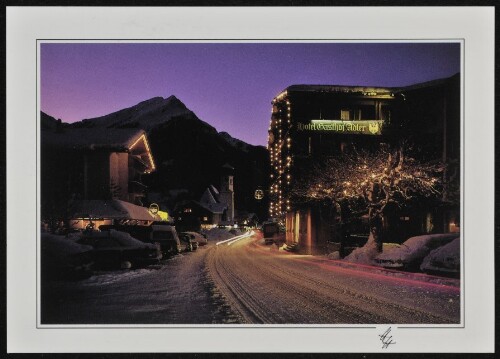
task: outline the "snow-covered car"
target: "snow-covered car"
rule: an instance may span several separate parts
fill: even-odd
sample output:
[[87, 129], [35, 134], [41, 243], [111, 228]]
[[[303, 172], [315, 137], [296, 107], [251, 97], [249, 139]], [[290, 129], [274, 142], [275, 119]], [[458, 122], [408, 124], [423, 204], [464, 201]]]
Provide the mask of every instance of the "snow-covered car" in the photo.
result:
[[159, 243], [163, 254], [166, 255], [177, 254], [181, 252], [181, 247], [178, 235], [174, 226], [167, 224], [154, 224], [149, 226], [133, 225], [105, 225], [98, 227], [102, 231], [107, 231], [112, 229], [128, 233], [134, 238], [146, 243]]
[[91, 246], [78, 244], [73, 240], [63, 236], [44, 233], [41, 237], [41, 274], [44, 279], [82, 279], [90, 277], [93, 273], [93, 266], [94, 264], [91, 253], [93, 249]]
[[399, 246], [392, 247], [375, 257], [374, 260], [375, 265], [381, 266], [387, 268], [399, 268], [409, 270], [418, 270], [420, 265], [425, 257], [433, 250], [450, 242], [461, 235], [458, 233], [449, 233], [445, 234], [431, 234], [412, 237], [407, 240]]
[[162, 258], [161, 250], [159, 245], [142, 242], [134, 238], [127, 233], [114, 230], [107, 231], [84, 233], [81, 238], [76, 241], [80, 244], [89, 245], [93, 247], [92, 254], [93, 259], [97, 267], [104, 269], [119, 268], [126, 269], [156, 263]]
[[185, 232], [180, 232], [179, 235], [180, 240], [185, 246], [185, 251], [188, 252], [194, 251], [198, 249], [199, 245], [199, 244], [194, 238], [194, 236], [192, 236]]
[[192, 240], [194, 240], [199, 243], [198, 244], [199, 246], [203, 246], [208, 244], [208, 240], [207, 240], [206, 236], [196, 232], [186, 231], [188, 232], [183, 232], [181, 233], [190, 236]]
[[458, 237], [453, 240], [449, 243], [430, 252], [424, 259], [420, 267], [421, 270], [429, 274], [443, 274], [451, 276], [459, 276], [460, 272], [460, 238]]

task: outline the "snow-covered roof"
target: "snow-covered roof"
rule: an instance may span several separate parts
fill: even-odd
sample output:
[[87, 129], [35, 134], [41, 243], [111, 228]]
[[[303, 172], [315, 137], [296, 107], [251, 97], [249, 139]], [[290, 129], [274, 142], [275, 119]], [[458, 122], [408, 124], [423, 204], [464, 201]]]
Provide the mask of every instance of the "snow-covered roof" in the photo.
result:
[[458, 78], [459, 74], [452, 75], [453, 76], [415, 84], [407, 86], [397, 87], [385, 87], [363, 86], [329, 85], [312, 85], [300, 84], [288, 86], [276, 98], [281, 99], [285, 95], [292, 92], [313, 92], [348, 93], [367, 94], [372, 96], [377, 95], [385, 95], [427, 87], [439, 86], [446, 83], [451, 79]]
[[218, 203], [218, 191], [211, 184], [204, 192], [201, 197], [199, 202], [204, 205], [209, 205]]
[[95, 150], [102, 149], [120, 152], [128, 152], [133, 145], [139, 140], [141, 136], [145, 134], [143, 130], [135, 128], [133, 129], [114, 129], [92, 128], [64, 128], [61, 132], [53, 131], [41, 131], [41, 137], [42, 143], [51, 147], [64, 149], [83, 150]]
[[211, 185], [208, 186], [210, 187], [208, 187], [210, 191], [211, 191], [214, 196], [214, 198], [217, 198], [219, 194], [219, 192], [215, 186]]
[[84, 151], [99, 150], [114, 152], [129, 152], [133, 154], [135, 160], [139, 162], [145, 166], [147, 172], [152, 172], [155, 168], [155, 164], [146, 135], [145, 131], [137, 128], [130, 129], [105, 128], [107, 129], [93, 127], [89, 128], [70, 128], [66, 127], [58, 131], [57, 129], [41, 131], [41, 136], [42, 144], [47, 147], [63, 151], [68, 150]]
[[222, 214], [227, 207], [227, 205], [223, 203], [209, 203], [211, 204], [203, 203], [199, 203], [202, 207], [215, 214]]
[[398, 88], [381, 87], [363, 86], [354, 86], [332, 85], [291, 85], [283, 91], [292, 92], [327, 92], [350, 93], [375, 93], [380, 94], [389, 93], [389, 94], [397, 90]]
[[154, 215], [146, 208], [127, 202], [119, 200], [82, 200], [74, 203], [71, 208], [70, 211], [71, 218], [92, 218], [115, 219], [126, 219], [146, 221], [157, 221], [161, 220], [158, 216]]
[[209, 185], [201, 197], [199, 203], [202, 207], [215, 214], [222, 214], [228, 207], [226, 203], [220, 203], [219, 192], [213, 185]]

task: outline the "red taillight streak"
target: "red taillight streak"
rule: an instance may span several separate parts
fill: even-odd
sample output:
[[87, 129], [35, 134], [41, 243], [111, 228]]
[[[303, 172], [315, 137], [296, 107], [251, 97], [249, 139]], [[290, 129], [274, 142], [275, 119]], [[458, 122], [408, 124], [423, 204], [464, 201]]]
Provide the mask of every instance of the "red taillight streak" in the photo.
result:
[[[430, 283], [425, 281], [405, 278], [397, 278], [385, 275], [347, 268], [342, 267], [338, 265], [324, 263], [324, 260], [311, 258], [308, 260], [297, 258], [293, 258], [293, 260], [308, 264], [317, 266], [330, 271], [334, 271], [352, 274], [360, 277], [373, 278], [390, 282], [397, 282], [413, 286], [417, 285], [430, 287], [444, 291], [450, 291], [456, 293], [460, 293], [460, 289], [459, 287], [442, 284]], [[270, 248], [264, 247], [253, 241], [251, 246], [246, 246], [245, 251], [258, 251], [267, 256], [276, 255], [294, 255], [294, 253], [279, 251], [271, 251]], [[390, 270], [382, 269], [378, 267], [353, 263], [342, 263], [342, 266], [346, 264], [352, 267], [358, 267], [373, 270], [382, 270], [397, 274], [405, 274], [407, 273], [394, 270]], [[420, 278], [440, 279], [440, 277], [417, 273]]]

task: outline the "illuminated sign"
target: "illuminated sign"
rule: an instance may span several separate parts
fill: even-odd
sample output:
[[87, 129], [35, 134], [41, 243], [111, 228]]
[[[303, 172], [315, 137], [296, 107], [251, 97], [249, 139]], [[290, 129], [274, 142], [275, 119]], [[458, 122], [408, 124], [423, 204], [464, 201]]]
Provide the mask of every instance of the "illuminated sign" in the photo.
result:
[[297, 127], [298, 131], [320, 131], [341, 133], [350, 134], [377, 135], [381, 135], [383, 125], [383, 121], [373, 120], [345, 121], [339, 120], [311, 120], [311, 123], [307, 124], [301, 123], [297, 123]]
[[153, 214], [157, 214], [159, 212], [159, 208], [158, 204], [154, 203], [152, 203], [149, 208], [149, 211]]

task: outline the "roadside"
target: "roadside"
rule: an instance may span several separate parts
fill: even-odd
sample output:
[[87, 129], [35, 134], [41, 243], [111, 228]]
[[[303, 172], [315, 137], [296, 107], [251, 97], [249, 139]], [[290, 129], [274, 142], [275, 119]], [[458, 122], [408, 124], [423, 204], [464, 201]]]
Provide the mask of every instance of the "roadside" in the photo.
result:
[[158, 264], [135, 270], [123, 270], [97, 273], [90, 278], [80, 281], [51, 281], [42, 283], [41, 304], [41, 324], [190, 324], [224, 324], [238, 322], [238, 318], [233, 314], [208, 278], [204, 264], [206, 256], [213, 244], [209, 244], [194, 252], [184, 253], [162, 261]]
[[258, 250], [265, 251], [272, 251], [284, 255], [296, 256], [302, 258], [307, 258], [308, 261], [324, 266], [334, 266], [354, 270], [373, 273], [398, 278], [404, 278], [415, 281], [419, 281], [441, 285], [450, 286], [460, 288], [460, 279], [414, 272], [404, 271], [357, 263], [353, 263], [345, 260], [337, 259], [330, 259], [326, 256], [322, 256], [304, 255], [298, 254], [284, 250], [273, 245], [266, 245], [261, 237], [260, 238], [252, 243]]

